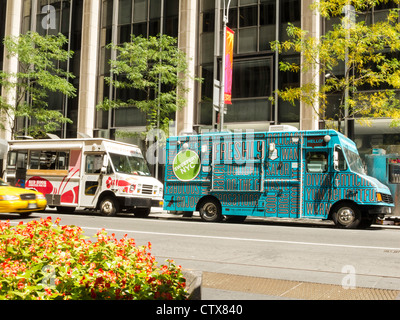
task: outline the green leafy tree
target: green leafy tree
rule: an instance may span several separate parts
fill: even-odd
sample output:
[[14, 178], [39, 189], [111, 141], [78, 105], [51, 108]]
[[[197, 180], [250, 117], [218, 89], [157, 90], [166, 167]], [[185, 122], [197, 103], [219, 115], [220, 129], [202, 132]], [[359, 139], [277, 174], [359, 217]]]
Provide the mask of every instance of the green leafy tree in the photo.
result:
[[[386, 18], [370, 23], [370, 13], [372, 8], [380, 4], [391, 2], [386, 0], [357, 0], [349, 2], [348, 0], [327, 0], [316, 2], [311, 6], [311, 10], [318, 10], [321, 16], [327, 19], [336, 18], [337, 23], [320, 38], [312, 37], [308, 32], [290, 24], [287, 29], [289, 40], [282, 42], [276, 41], [271, 43], [271, 47], [279, 52], [297, 52], [302, 54], [303, 60], [300, 65], [284, 62], [280, 62], [280, 70], [294, 72], [307, 72], [312, 74], [312, 78], [317, 77], [326, 78], [320, 86], [314, 83], [305, 83], [298, 87], [289, 87], [278, 91], [278, 95], [282, 100], [292, 102], [301, 101], [312, 107], [328, 127], [333, 124], [339, 130], [343, 129], [342, 125], [346, 118], [354, 118], [362, 124], [370, 125], [370, 118], [379, 118], [386, 117], [392, 119], [391, 126], [400, 126], [400, 105], [399, 96], [396, 90], [400, 89], [400, 32], [399, 13], [397, 9], [388, 10]], [[328, 97], [333, 94], [341, 96], [334, 117], [327, 117]], [[354, 12], [353, 21], [350, 14], [344, 14], [350, 3]], [[337, 72], [341, 65], [345, 72]], [[392, 3], [400, 3], [397, 0]]]
[[105, 98], [97, 107], [98, 109], [109, 110], [114, 108], [131, 107], [136, 107], [146, 115], [147, 125], [147, 131], [158, 128], [162, 130], [168, 135], [168, 130], [169, 118], [172, 113], [183, 107], [186, 101], [182, 96], [177, 94], [177, 88], [181, 92], [188, 91], [184, 86], [184, 82], [188, 75], [188, 66], [185, 54], [177, 46], [177, 39], [166, 35], [146, 38], [132, 35], [131, 41], [119, 45], [109, 44], [107, 47], [117, 51], [117, 60], [110, 60], [112, 77], [105, 77], [105, 82], [118, 90], [126, 90], [132, 93], [130, 98], [124, 100], [119, 98], [118, 96], [114, 99]]
[[49, 132], [53, 132], [57, 130], [62, 123], [71, 123], [72, 121], [62, 115], [62, 113], [56, 110], [60, 106], [51, 106], [47, 103], [49, 95], [56, 93], [61, 93], [69, 97], [75, 97], [76, 88], [67, 80], [75, 76], [60, 67], [60, 64], [72, 57], [73, 52], [69, 52], [64, 49], [67, 42], [66, 36], [60, 34], [53, 36], [41, 36], [35, 32], [28, 32], [17, 37], [13, 36], [4, 38], [4, 44], [8, 53], [7, 58], [16, 57], [19, 64], [17, 73], [8, 73], [0, 70], [0, 85], [8, 92], [15, 91], [15, 100], [11, 103], [7, 103], [6, 99], [0, 96], [0, 109], [3, 116], [1, 123], [3, 130], [5, 121], [8, 121], [12, 136], [22, 133], [16, 131], [16, 123], [18, 118], [22, 117], [26, 117], [32, 120], [28, 129], [28, 134], [37, 137]]

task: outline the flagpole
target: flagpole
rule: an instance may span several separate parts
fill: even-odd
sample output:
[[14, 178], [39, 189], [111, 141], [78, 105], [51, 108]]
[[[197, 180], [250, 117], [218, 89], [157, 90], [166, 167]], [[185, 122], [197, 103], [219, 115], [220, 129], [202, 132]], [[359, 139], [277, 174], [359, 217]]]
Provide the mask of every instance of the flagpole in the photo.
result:
[[224, 8], [223, 29], [223, 45], [222, 52], [221, 73], [220, 94], [220, 109], [219, 107], [220, 122], [219, 120], [220, 131], [223, 131], [224, 119], [225, 104], [224, 100], [225, 82], [225, 61], [226, 41], [227, 27], [229, 12], [229, 8], [231, 1], [231, 0], [228, 1], [228, 5], [225, 9], [225, 0], [223, 0], [224, 4]]

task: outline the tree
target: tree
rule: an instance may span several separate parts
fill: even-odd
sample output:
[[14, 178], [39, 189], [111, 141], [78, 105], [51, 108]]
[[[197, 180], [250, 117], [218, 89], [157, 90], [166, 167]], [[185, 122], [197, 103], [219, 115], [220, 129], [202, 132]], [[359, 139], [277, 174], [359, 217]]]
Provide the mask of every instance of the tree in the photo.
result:
[[105, 98], [97, 107], [98, 109], [109, 110], [114, 108], [129, 107], [136, 107], [146, 115], [147, 125], [147, 131], [158, 128], [162, 130], [168, 135], [169, 118], [171, 114], [183, 107], [186, 100], [176, 93], [178, 88], [181, 92], [188, 91], [184, 86], [184, 79], [188, 76], [187, 63], [185, 54], [176, 47], [177, 39], [166, 35], [160, 35], [156, 37], [151, 36], [147, 39], [140, 36], [131, 35], [131, 41], [119, 45], [109, 44], [108, 47], [117, 52], [117, 60], [110, 60], [111, 70], [111, 76], [105, 78], [107, 84], [112, 86], [118, 90], [126, 90], [130, 92], [130, 98], [124, 100], [119, 98], [111, 99]]
[[[297, 101], [301, 101], [314, 108], [320, 119], [324, 121], [328, 128], [336, 120], [336, 127], [340, 132], [343, 128], [342, 123], [349, 118], [354, 118], [362, 124], [370, 125], [370, 118], [379, 118], [386, 117], [392, 119], [391, 126], [400, 126], [400, 103], [396, 89], [400, 89], [400, 35], [399, 12], [396, 8], [389, 10], [385, 19], [376, 22], [372, 24], [368, 22], [369, 13], [374, 6], [388, 2], [388, 0], [352, 0], [350, 8], [348, 0], [326, 0], [316, 2], [311, 6], [311, 10], [318, 10], [321, 16], [327, 19], [336, 18], [340, 23], [336, 24], [320, 38], [311, 37], [308, 32], [290, 24], [287, 30], [290, 40], [282, 42], [276, 41], [271, 43], [271, 47], [279, 52], [289, 51], [301, 53], [303, 58], [301, 65], [284, 62], [280, 62], [280, 70], [294, 72], [312, 72], [314, 77], [322, 77], [325, 81], [319, 86], [314, 83], [306, 83], [298, 87], [285, 88], [278, 91], [278, 96], [285, 101], [290, 101], [293, 105]], [[334, 117], [329, 118], [326, 113], [329, 95], [338, 94], [340, 98]], [[343, 14], [354, 7], [355, 19], [351, 22], [351, 14]], [[340, 65], [344, 66], [341, 73], [337, 71]]]
[[67, 80], [75, 76], [59, 67], [61, 63], [72, 57], [73, 52], [69, 52], [63, 49], [67, 41], [66, 37], [61, 34], [50, 36], [41, 36], [35, 32], [28, 32], [17, 37], [11, 36], [4, 38], [4, 44], [8, 53], [6, 58], [17, 57], [19, 65], [17, 73], [8, 73], [0, 70], [0, 85], [8, 92], [15, 90], [15, 98], [13, 102], [8, 102], [2, 97], [0, 97], [0, 109], [3, 115], [2, 128], [5, 129], [4, 122], [8, 121], [12, 136], [22, 133], [16, 131], [16, 120], [20, 117], [26, 117], [32, 120], [32, 124], [27, 128], [28, 134], [37, 137], [46, 133], [56, 131], [62, 123], [73, 122], [69, 119], [64, 117], [62, 113], [56, 110], [60, 106], [49, 106], [47, 99], [50, 94], [61, 93], [69, 97], [75, 97], [76, 88]]

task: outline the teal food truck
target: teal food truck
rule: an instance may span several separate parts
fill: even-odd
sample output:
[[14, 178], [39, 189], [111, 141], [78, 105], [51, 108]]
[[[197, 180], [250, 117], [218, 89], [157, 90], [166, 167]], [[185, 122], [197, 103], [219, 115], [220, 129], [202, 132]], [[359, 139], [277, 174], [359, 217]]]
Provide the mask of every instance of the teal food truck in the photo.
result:
[[223, 132], [171, 137], [167, 140], [164, 191], [164, 211], [189, 213], [198, 211], [202, 220], [212, 222], [221, 221], [224, 217], [241, 222], [248, 216], [323, 219], [333, 220], [336, 226], [344, 228], [368, 228], [378, 216], [389, 215], [394, 205], [389, 188], [374, 178], [367, 176], [354, 142], [335, 130], [300, 131], [284, 126], [271, 126], [269, 132], [243, 132], [237, 133]]

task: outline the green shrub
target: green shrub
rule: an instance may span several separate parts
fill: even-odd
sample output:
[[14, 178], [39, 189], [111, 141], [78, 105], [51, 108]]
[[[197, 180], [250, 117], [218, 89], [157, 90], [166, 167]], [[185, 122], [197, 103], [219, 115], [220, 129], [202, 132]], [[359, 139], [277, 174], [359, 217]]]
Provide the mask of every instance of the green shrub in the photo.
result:
[[38, 300], [72, 299], [76, 300], [93, 299], [186, 299], [188, 295], [180, 266], [176, 266], [172, 260], [167, 260], [167, 264], [158, 267], [154, 257], [150, 254], [151, 245], [137, 247], [134, 240], [125, 236], [121, 239], [116, 239], [113, 233], [110, 237], [104, 229], [97, 233], [97, 241], [93, 242], [83, 235], [81, 228], [76, 226], [59, 226], [59, 218], [54, 222], [49, 218], [37, 220], [11, 227], [9, 221], [0, 223], [0, 299], [27, 299]]

